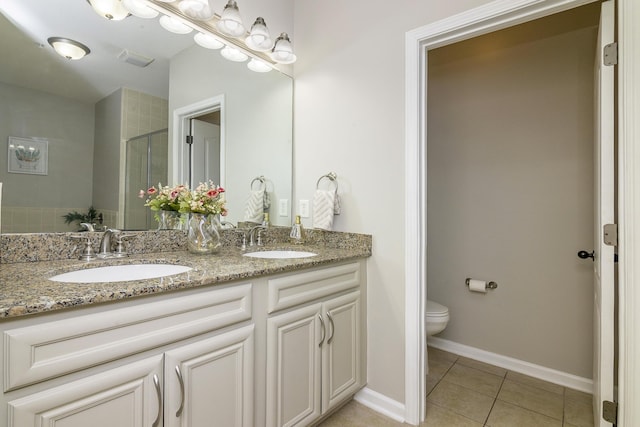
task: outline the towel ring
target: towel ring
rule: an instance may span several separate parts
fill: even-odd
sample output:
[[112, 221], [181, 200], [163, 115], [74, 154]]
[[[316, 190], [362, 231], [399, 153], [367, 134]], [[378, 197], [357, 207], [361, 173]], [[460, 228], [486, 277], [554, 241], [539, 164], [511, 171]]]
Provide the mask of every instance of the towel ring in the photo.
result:
[[334, 172], [330, 172], [322, 176], [317, 180], [316, 189], [319, 189], [320, 182], [324, 179], [326, 178], [330, 180], [335, 186], [335, 191], [337, 194], [338, 188], [337, 176]]
[[266, 181], [264, 176], [260, 176], [255, 178], [251, 181], [250, 188], [253, 189], [253, 186], [256, 181], [259, 181], [266, 189]]

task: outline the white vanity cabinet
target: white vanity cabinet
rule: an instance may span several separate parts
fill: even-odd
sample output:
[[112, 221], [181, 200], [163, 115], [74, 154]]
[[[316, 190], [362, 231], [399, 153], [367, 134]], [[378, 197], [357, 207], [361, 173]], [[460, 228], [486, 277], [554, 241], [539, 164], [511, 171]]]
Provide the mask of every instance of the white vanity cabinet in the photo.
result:
[[364, 368], [362, 349], [364, 345], [363, 328], [364, 323], [360, 289], [362, 272], [358, 263], [352, 263], [269, 280], [269, 309], [270, 316], [267, 320], [267, 384], [266, 423], [267, 427], [284, 426], [303, 426], [314, 422], [337, 404], [350, 397], [364, 385]]
[[139, 301], [124, 308], [82, 310], [82, 314], [64, 313], [48, 316], [44, 322], [33, 319], [12, 322], [3, 330], [4, 342], [3, 362], [5, 369], [2, 417], [9, 427], [87, 427], [128, 427], [194, 426], [248, 427], [253, 425], [253, 406], [254, 326], [248, 322], [252, 316], [252, 284], [244, 283], [223, 288], [166, 297], [152, 302]]

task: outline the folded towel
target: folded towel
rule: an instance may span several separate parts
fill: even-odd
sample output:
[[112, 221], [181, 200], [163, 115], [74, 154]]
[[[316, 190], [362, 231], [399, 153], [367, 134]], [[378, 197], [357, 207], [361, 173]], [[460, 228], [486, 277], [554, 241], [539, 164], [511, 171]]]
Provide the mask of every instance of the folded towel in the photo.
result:
[[244, 216], [244, 220], [257, 223], [262, 223], [264, 215], [265, 190], [266, 189], [262, 188], [257, 190], [251, 190], [248, 197]]
[[336, 192], [332, 190], [316, 190], [313, 203], [313, 227], [315, 228], [327, 230], [332, 230], [334, 214], [334, 209], [336, 198]]

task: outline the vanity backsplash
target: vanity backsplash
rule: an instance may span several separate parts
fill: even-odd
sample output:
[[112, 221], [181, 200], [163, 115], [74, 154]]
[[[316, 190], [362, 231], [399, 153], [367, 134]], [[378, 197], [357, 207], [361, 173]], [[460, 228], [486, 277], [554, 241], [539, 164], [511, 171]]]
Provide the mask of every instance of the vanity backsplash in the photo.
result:
[[[61, 260], [78, 258], [83, 246], [84, 239], [76, 239], [71, 237], [80, 233], [28, 233], [26, 234], [10, 234], [0, 235], [0, 264]], [[170, 252], [186, 250], [186, 233], [178, 230], [160, 230], [158, 231], [126, 231], [133, 236], [126, 240], [126, 253], [133, 254]], [[306, 243], [310, 245], [317, 245], [344, 249], [355, 248], [366, 248], [370, 253], [372, 244], [372, 236], [363, 234], [316, 230], [307, 230]], [[290, 228], [273, 226], [263, 233], [263, 245], [288, 245]], [[242, 233], [237, 229], [221, 231], [222, 245], [240, 247], [242, 239]], [[93, 247], [98, 248], [103, 232], [92, 232], [90, 238]]]

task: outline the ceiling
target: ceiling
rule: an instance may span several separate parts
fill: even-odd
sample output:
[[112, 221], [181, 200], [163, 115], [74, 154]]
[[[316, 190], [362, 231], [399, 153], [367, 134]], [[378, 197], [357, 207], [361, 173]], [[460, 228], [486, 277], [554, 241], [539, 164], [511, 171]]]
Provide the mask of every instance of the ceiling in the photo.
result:
[[[32, 88], [93, 104], [123, 86], [168, 99], [169, 66], [170, 58], [182, 50], [194, 44], [192, 36], [169, 33], [158, 25], [157, 19], [142, 19], [132, 15], [121, 21], [109, 21], [95, 13], [86, 0], [1, 0], [0, 5], [0, 54], [3, 59], [0, 65], [0, 82]], [[90, 48], [91, 54], [77, 61], [68, 60], [56, 54], [46, 40], [53, 36], [69, 38], [79, 41]], [[124, 62], [117, 57], [124, 49], [156, 60], [144, 69]]]

